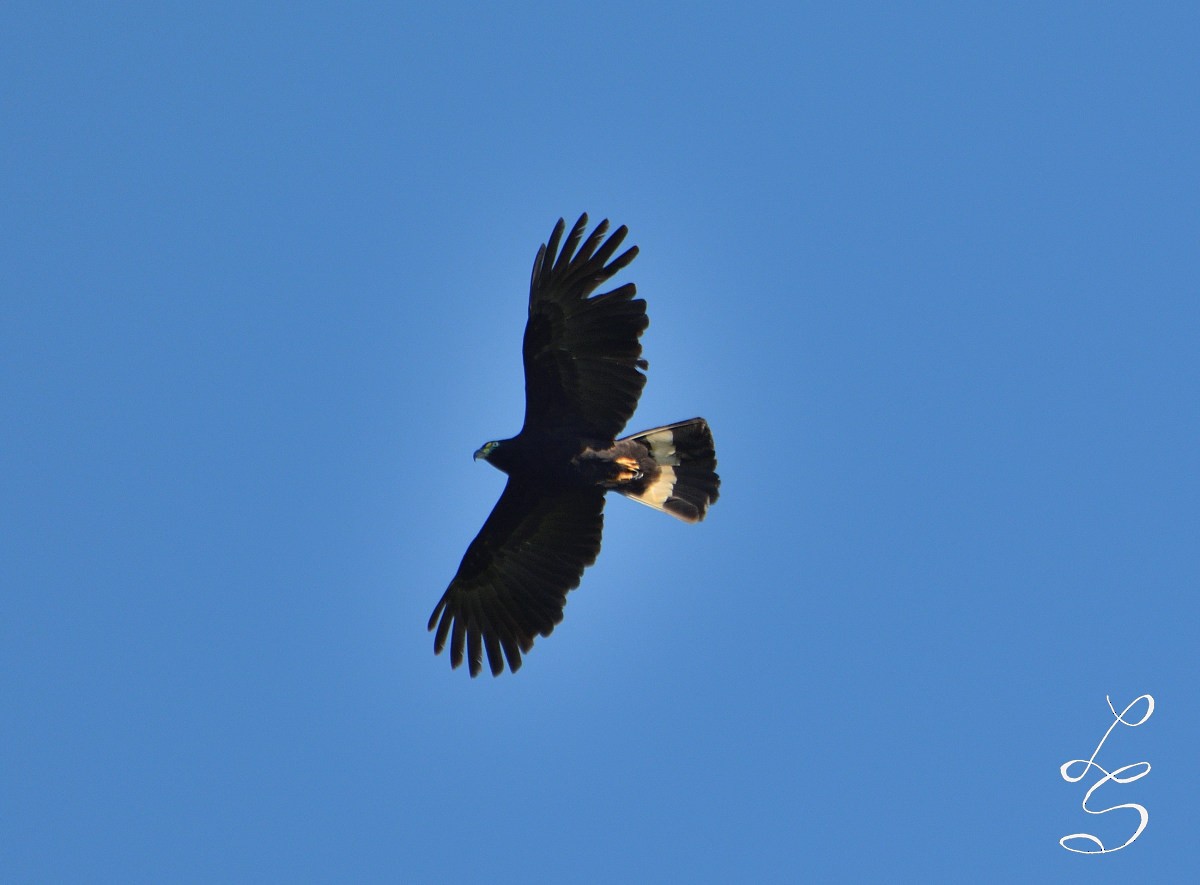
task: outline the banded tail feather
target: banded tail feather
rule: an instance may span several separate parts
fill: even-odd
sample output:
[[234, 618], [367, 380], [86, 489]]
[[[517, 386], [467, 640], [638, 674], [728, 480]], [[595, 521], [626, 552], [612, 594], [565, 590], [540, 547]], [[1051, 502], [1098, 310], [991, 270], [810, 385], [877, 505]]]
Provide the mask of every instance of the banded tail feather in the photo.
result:
[[636, 459], [640, 469], [634, 477], [615, 485], [614, 489], [627, 497], [689, 523], [698, 522], [705, 517], [707, 509], [719, 496], [720, 479], [715, 471], [717, 462], [712, 434], [704, 418], [694, 418], [635, 434], [616, 441], [617, 457]]

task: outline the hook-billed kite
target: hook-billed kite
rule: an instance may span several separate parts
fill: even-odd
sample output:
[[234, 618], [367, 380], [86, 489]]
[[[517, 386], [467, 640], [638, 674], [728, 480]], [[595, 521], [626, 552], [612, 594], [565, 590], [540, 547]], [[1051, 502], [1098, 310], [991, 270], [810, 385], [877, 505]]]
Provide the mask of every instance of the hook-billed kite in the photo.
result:
[[698, 522], [718, 497], [719, 481], [712, 435], [704, 418], [690, 419], [617, 439], [636, 406], [646, 380], [639, 338], [649, 322], [632, 282], [592, 297], [596, 289], [633, 261], [639, 251], [635, 245], [613, 259], [628, 230], [622, 225], [605, 240], [608, 223], [605, 219], [583, 240], [588, 218], [581, 215], [558, 252], [565, 225], [561, 218], [537, 254], [532, 270], [528, 316], [523, 345], [526, 403], [524, 426], [515, 438], [488, 442], [474, 453], [509, 475], [506, 487], [428, 621], [437, 654], [450, 642], [452, 668], [460, 666], [466, 653], [472, 677], [480, 673], [485, 649], [492, 675], [500, 675], [506, 662], [515, 673], [537, 635], [548, 636], [562, 619], [568, 591], [578, 586], [584, 569], [594, 562], [600, 549], [605, 492], [614, 491], [687, 522]]

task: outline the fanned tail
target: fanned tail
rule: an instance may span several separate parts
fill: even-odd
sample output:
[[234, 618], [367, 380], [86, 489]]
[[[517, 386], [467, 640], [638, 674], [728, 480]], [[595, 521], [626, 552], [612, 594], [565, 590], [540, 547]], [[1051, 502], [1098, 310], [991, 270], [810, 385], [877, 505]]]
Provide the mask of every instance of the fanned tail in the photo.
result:
[[698, 522], [704, 518], [708, 508], [719, 496], [720, 479], [715, 471], [717, 462], [712, 434], [704, 418], [695, 418], [634, 434], [617, 441], [616, 448], [619, 457], [636, 459], [639, 467], [636, 475], [615, 486], [615, 490], [632, 499], [688, 522]]

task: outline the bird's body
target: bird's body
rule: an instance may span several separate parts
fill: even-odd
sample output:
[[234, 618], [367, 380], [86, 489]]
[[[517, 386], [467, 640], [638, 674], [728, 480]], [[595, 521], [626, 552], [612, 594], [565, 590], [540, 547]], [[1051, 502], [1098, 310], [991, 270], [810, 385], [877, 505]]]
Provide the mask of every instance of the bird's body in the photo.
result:
[[639, 336], [649, 323], [632, 283], [592, 298], [590, 293], [636, 257], [636, 246], [609, 262], [627, 232], [622, 225], [601, 245], [608, 223], [604, 220], [580, 246], [587, 219], [584, 214], [574, 226], [560, 254], [556, 251], [565, 226], [561, 218], [534, 262], [523, 351], [526, 380], [525, 425], [515, 438], [487, 443], [474, 454], [509, 475], [509, 482], [428, 622], [439, 653], [450, 638], [452, 666], [457, 667], [468, 651], [471, 676], [481, 671], [484, 649], [493, 675], [519, 668], [536, 635], [548, 635], [561, 619], [567, 591], [577, 586], [584, 569], [593, 563], [600, 548], [605, 493], [610, 489], [688, 522], [700, 521], [718, 496], [715, 450], [707, 423], [699, 417], [619, 439], [615, 438], [632, 414], [645, 381]]

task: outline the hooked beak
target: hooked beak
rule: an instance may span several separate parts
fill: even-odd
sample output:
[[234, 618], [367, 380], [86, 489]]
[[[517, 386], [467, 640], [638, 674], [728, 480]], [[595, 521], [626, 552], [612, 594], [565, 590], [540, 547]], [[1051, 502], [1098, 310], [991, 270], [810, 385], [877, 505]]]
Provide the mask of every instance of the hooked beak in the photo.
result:
[[474, 452], [473, 459], [475, 461], [477, 461], [484, 457], [484, 448], [481, 447]]

